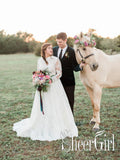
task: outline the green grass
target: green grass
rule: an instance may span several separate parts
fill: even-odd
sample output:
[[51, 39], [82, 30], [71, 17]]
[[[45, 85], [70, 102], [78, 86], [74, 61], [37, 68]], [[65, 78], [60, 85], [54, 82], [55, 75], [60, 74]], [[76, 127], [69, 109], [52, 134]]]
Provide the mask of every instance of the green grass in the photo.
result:
[[[87, 150], [77, 151], [71, 151], [67, 153], [64, 149], [62, 152], [62, 144], [61, 140], [50, 142], [33, 141], [28, 138], [21, 138], [16, 136], [16, 132], [12, 131], [13, 122], [14, 123], [30, 116], [33, 101], [35, 90], [32, 85], [32, 71], [36, 70], [38, 57], [34, 56], [34, 54], [27, 54], [1, 55], [0, 56], [0, 125], [0, 159], [3, 160], [25, 160], [60, 160], [64, 159], [71, 160], [97, 160], [115, 160], [119, 159], [120, 146], [120, 88], [112, 89], [104, 89], [103, 92], [101, 106], [101, 130], [105, 130], [107, 138], [111, 138], [111, 134], [115, 134], [115, 151], [97, 151], [93, 145], [91, 151]], [[78, 124], [79, 134], [78, 140], [94, 140], [95, 134], [92, 130], [93, 125], [89, 125], [89, 122], [92, 116], [92, 109], [88, 95], [84, 87], [80, 81], [79, 77], [79, 73], [75, 73], [76, 81], [75, 101], [74, 110], [74, 114], [75, 120]], [[67, 138], [65, 140], [66, 143], [71, 144], [71, 139]], [[101, 141], [104, 141], [105, 137], [101, 136]]]

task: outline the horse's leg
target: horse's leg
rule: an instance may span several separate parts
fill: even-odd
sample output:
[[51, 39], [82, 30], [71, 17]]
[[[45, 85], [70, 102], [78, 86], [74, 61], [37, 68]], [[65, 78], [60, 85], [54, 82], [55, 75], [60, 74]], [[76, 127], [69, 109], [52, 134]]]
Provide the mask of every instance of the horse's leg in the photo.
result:
[[100, 105], [102, 92], [102, 88], [101, 87], [97, 85], [98, 86], [95, 86], [93, 94], [93, 98], [94, 108], [94, 116], [96, 120], [96, 122], [93, 128], [95, 131], [99, 130], [100, 118]]
[[94, 107], [93, 94], [93, 89], [89, 87], [86, 87], [88, 93], [90, 98], [93, 110], [93, 117], [90, 122], [91, 124], [95, 124], [96, 120], [94, 112]]

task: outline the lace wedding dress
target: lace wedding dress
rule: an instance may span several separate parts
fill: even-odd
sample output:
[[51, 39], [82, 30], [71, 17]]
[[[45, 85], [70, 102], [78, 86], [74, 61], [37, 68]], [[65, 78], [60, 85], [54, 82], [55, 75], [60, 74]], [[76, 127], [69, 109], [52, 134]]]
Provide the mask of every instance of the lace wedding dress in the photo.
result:
[[58, 58], [53, 56], [46, 58], [47, 62], [48, 60], [48, 65], [47, 65], [42, 57], [38, 59], [37, 70], [37, 71], [42, 70], [48, 69], [51, 73], [51, 75], [55, 75], [52, 77], [53, 81], [49, 88], [47, 92], [42, 92], [41, 95], [42, 93], [43, 106], [44, 114], [41, 112], [40, 107], [40, 94], [38, 90], [36, 90], [35, 96], [34, 98], [33, 105], [30, 118], [27, 118], [22, 120], [18, 122], [13, 125], [13, 130], [17, 132], [17, 136], [24, 137], [29, 137], [33, 140], [50, 141], [54, 140], [63, 139], [66, 137], [71, 137], [78, 136], [78, 130], [75, 124], [73, 115], [67, 98], [61, 82], [59, 78], [61, 77], [61, 64]]

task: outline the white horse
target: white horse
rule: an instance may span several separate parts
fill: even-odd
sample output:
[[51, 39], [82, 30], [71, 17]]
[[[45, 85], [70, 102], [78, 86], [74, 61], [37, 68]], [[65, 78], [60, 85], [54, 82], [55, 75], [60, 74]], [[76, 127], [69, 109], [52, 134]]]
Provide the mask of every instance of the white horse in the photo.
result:
[[[76, 58], [79, 64], [81, 63], [82, 65], [84, 64], [82, 73], [81, 71], [80, 74], [80, 76], [81, 80], [86, 88], [91, 100], [92, 105], [93, 109], [93, 117], [90, 122], [95, 124], [93, 128], [95, 131], [99, 130], [100, 118], [100, 105], [102, 93], [102, 88], [111, 88], [120, 87], [120, 54], [116, 55], [108, 55], [106, 54], [102, 51], [94, 47], [90, 47], [89, 45], [86, 47], [82, 46], [74, 45], [75, 52], [76, 54]], [[84, 37], [82, 33], [79, 38], [82, 42], [88, 41], [88, 38]]]

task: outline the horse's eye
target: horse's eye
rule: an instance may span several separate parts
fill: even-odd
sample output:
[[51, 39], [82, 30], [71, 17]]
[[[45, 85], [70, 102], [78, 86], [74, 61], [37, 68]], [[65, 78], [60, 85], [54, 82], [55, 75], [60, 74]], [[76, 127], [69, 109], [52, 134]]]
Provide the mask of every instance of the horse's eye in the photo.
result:
[[86, 49], [87, 48], [83, 48], [84, 52]]

